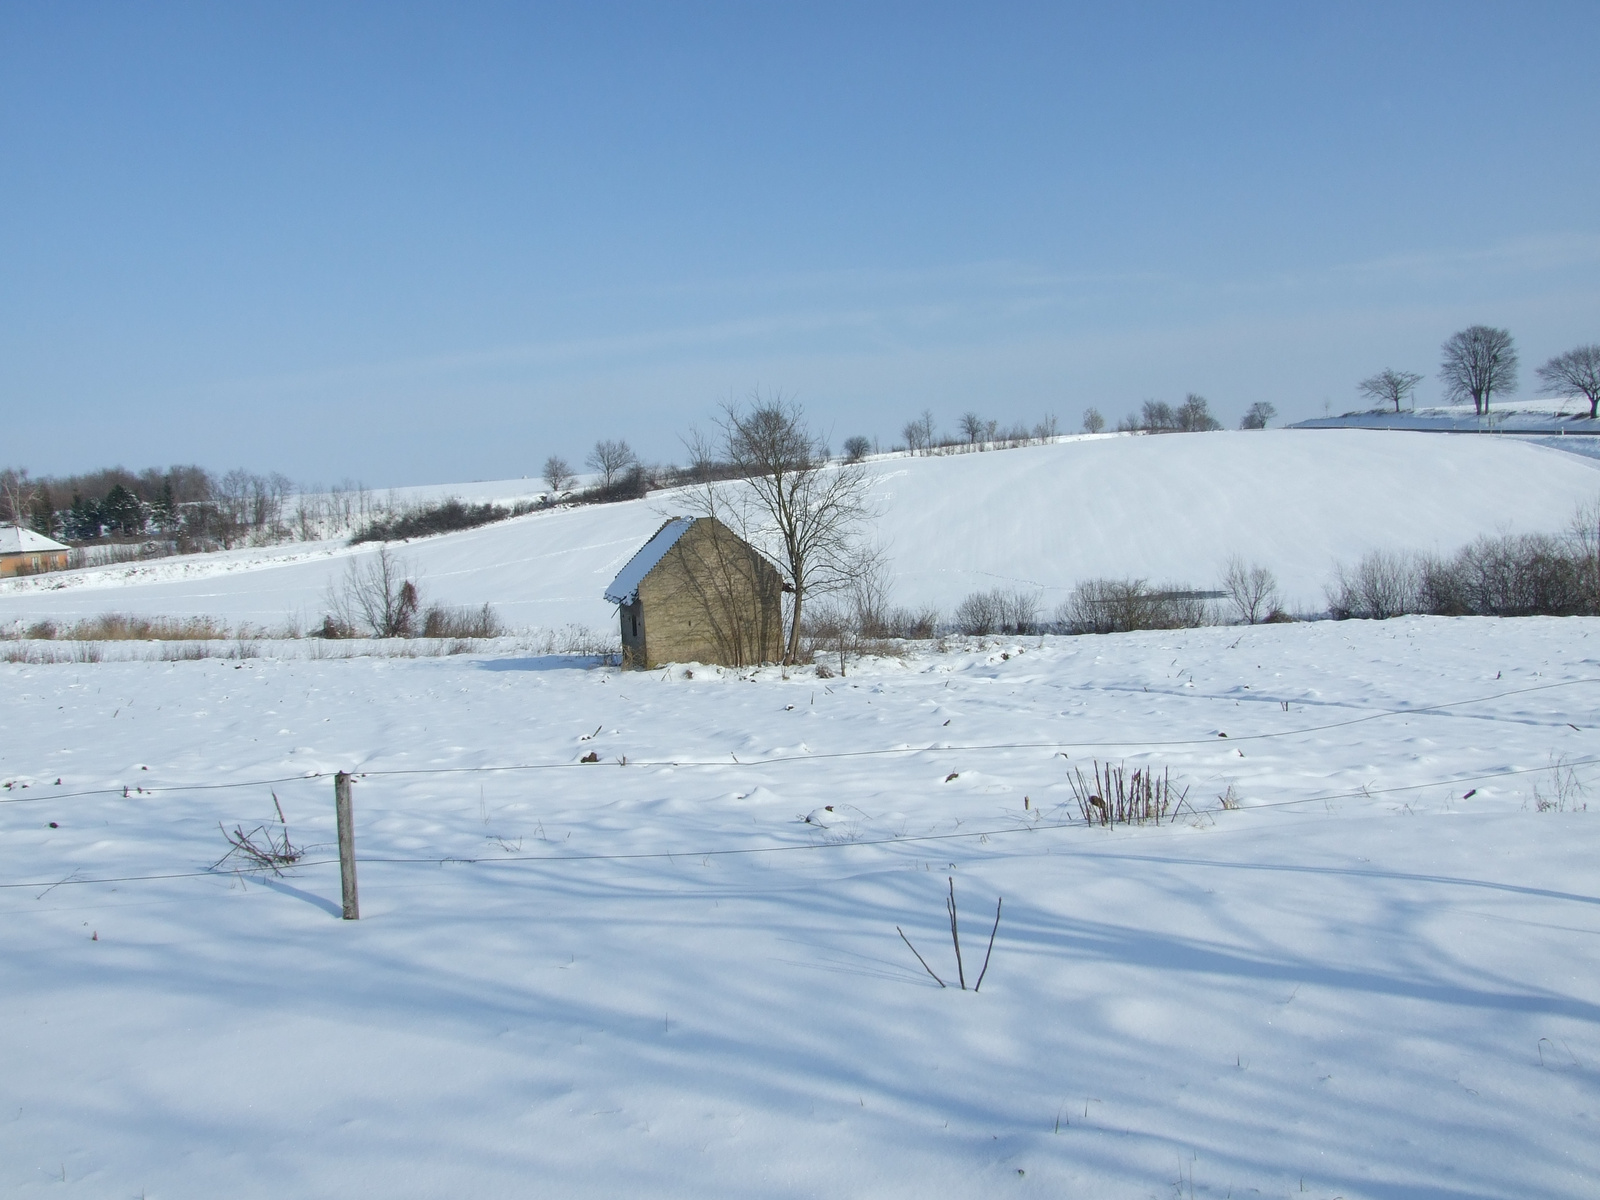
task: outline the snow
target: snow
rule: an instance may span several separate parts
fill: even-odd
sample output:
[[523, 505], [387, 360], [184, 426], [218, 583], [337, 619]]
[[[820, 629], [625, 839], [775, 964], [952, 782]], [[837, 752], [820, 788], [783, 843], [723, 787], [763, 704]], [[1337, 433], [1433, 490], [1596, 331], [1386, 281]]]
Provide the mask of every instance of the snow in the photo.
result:
[[66, 546], [31, 530], [16, 526], [0, 526], [0, 554], [11, 554], [66, 550]]
[[[944, 457], [884, 457], [867, 465], [878, 516], [873, 529], [894, 571], [893, 603], [935, 606], [948, 615], [970, 592], [1010, 586], [1039, 594], [1046, 614], [1084, 578], [1142, 576], [1153, 582], [1213, 587], [1233, 554], [1274, 570], [1290, 609], [1319, 612], [1333, 568], [1375, 549], [1452, 551], [1484, 532], [1563, 532], [1575, 507], [1600, 493], [1600, 463], [1514, 440], [1352, 430], [1272, 431], [1070, 439], [1057, 444]], [[612, 627], [614, 609], [601, 597], [607, 585], [662, 523], [688, 507], [675, 493], [662, 492], [640, 501], [536, 513], [481, 528], [394, 546], [430, 601], [477, 606], [489, 601], [512, 628]], [[270, 629], [320, 624], [329, 588], [337, 586], [351, 556], [376, 553], [376, 547], [314, 543], [89, 569], [0, 583], [0, 623], [95, 616], [109, 611], [208, 616]], [[477, 485], [475, 495], [496, 495], [515, 486]]]
[[636, 600], [638, 589], [644, 579], [687, 531], [693, 523], [693, 518], [676, 518], [666, 522], [624, 567], [604, 592], [604, 599], [615, 605], [631, 605]]
[[[530, 655], [0, 665], [0, 1188], [18, 1196], [917, 1196], [1592, 1197], [1600, 1169], [1596, 813], [1537, 809], [1564, 757], [1593, 795], [1600, 686], [1600, 619], [1411, 619], [965, 643], [852, 666], [845, 679], [691, 666], [640, 674]], [[1161, 827], [1094, 829], [1078, 823], [1067, 775], [1099, 757], [1169, 768], [1197, 810]], [[225, 848], [218, 825], [275, 823], [274, 792], [307, 862], [279, 880], [204, 873]], [[330, 778], [354, 770], [362, 920], [339, 921]], [[943, 900], [953, 877], [970, 984], [1000, 896], [1004, 912], [982, 992], [936, 987], [894, 932], [898, 925], [947, 982], [955, 973]], [[216, 578], [265, 581], [290, 567]], [[1218, 808], [1230, 783], [1244, 808]]]
[[1339, 416], [1308, 419], [1290, 427], [1296, 429], [1354, 428], [1464, 433], [1490, 433], [1520, 436], [1535, 434], [1557, 435], [1558, 441], [1550, 443], [1579, 454], [1596, 454], [1588, 443], [1600, 430], [1589, 414], [1589, 401], [1583, 396], [1506, 401], [1494, 396], [1488, 414], [1478, 413], [1471, 404], [1427, 406], [1397, 412], [1383, 409], [1343, 413]]

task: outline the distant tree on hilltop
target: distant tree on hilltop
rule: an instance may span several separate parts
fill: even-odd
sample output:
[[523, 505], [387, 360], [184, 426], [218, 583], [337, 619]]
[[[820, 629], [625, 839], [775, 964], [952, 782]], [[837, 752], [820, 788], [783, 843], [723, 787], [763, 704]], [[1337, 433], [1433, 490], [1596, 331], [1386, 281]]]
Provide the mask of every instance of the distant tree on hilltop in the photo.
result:
[[1536, 371], [1548, 394], [1581, 394], [1590, 401], [1590, 418], [1595, 418], [1600, 407], [1600, 344], [1589, 344], [1553, 357]]
[[626, 441], [605, 439], [597, 442], [586, 459], [586, 465], [601, 475], [603, 489], [610, 489], [618, 477], [637, 463], [636, 457]]
[[543, 469], [543, 477], [553, 494], [569, 490], [573, 482], [573, 472], [565, 459], [558, 455], [551, 455], [545, 461]]
[[1277, 416], [1275, 407], [1270, 402], [1254, 402], [1241, 419], [1240, 428], [1244, 430], [1258, 430], [1265, 429], [1269, 421]]
[[1396, 413], [1400, 412], [1404, 401], [1413, 391], [1423, 377], [1418, 373], [1387, 369], [1358, 383], [1358, 391], [1380, 405], [1386, 406], [1392, 404]]
[[1509, 331], [1477, 324], [1453, 335], [1444, 343], [1440, 376], [1451, 399], [1463, 402], [1470, 398], [1478, 415], [1487, 414], [1493, 394], [1515, 391], [1517, 384], [1518, 357]]
[[1176, 426], [1180, 431], [1191, 432], [1216, 430], [1221, 428], [1221, 424], [1210, 413], [1208, 401], [1204, 397], [1190, 392], [1175, 412]]

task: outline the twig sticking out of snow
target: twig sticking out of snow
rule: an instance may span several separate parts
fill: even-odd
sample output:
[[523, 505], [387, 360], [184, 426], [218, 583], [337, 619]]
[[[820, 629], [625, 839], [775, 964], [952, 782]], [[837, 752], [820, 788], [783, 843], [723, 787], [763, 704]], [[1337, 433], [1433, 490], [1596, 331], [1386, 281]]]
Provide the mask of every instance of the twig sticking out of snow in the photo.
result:
[[927, 972], [942, 989], [948, 986], [935, 974], [920, 954], [910, 942], [900, 927], [896, 926], [897, 931]]
[[273, 792], [273, 800], [280, 821], [281, 837], [275, 837], [267, 826], [259, 826], [247, 835], [238, 824], [231, 834], [219, 822], [219, 826], [231, 848], [210, 868], [215, 871], [236, 854], [256, 870], [269, 870], [275, 875], [281, 876], [283, 867], [291, 866], [303, 856], [303, 851], [291, 844], [281, 805]]
[[962, 961], [959, 943], [957, 911], [953, 888], [953, 877], [949, 877], [949, 894], [947, 900], [947, 909], [949, 917], [952, 937], [958, 969], [961, 990], [966, 990]]
[[996, 916], [982, 968], [973, 989], [975, 993], [979, 991], [987, 970], [999, 924], [1003, 897], [997, 898]]

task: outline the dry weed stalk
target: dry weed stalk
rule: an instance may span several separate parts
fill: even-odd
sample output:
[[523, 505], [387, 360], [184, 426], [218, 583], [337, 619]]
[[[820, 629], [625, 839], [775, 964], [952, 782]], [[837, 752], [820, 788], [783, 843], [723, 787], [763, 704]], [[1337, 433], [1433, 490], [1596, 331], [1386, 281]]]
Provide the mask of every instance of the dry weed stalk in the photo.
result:
[[231, 858], [237, 856], [247, 865], [247, 869], [259, 871], [267, 870], [278, 876], [282, 876], [282, 868], [294, 865], [303, 855], [303, 851], [291, 844], [285, 819], [277, 797], [274, 792], [272, 796], [280, 824], [279, 831], [275, 834], [265, 823], [246, 834], [238, 824], [231, 833], [218, 823], [231, 848], [210, 868], [217, 871]]
[[1157, 774], [1153, 767], [1139, 767], [1129, 772], [1124, 764], [1101, 764], [1096, 760], [1087, 779], [1079, 767], [1068, 779], [1084, 819], [1090, 825], [1101, 825], [1159, 823], [1170, 814], [1175, 821], [1179, 807], [1186, 803], [1187, 788], [1180, 790], [1172, 786], [1169, 769]]

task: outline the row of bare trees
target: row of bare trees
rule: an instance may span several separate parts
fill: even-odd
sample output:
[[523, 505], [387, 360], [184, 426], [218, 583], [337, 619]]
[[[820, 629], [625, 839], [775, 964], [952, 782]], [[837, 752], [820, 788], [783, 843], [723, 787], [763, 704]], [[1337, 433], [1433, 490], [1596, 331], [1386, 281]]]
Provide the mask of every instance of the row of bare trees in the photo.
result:
[[[1477, 324], [1452, 335], [1442, 346], [1440, 376], [1448, 400], [1455, 403], [1472, 402], [1476, 415], [1488, 414], [1493, 397], [1515, 391], [1520, 360], [1512, 336], [1508, 330]], [[1556, 396], [1581, 395], [1590, 402], [1590, 419], [1600, 416], [1600, 344], [1586, 344], [1554, 356], [1536, 370], [1544, 394]], [[1388, 368], [1361, 381], [1357, 390], [1377, 406], [1400, 411], [1424, 377], [1419, 373]]]
[[[994, 448], [1006, 448], [1047, 441], [1060, 433], [1056, 415], [1049, 413], [1031, 427], [1019, 422], [1005, 427], [999, 421], [968, 410], [958, 419], [956, 433], [948, 435], [940, 434], [931, 410], [925, 409], [902, 427], [903, 448], [915, 454]], [[857, 461], [867, 453], [869, 444], [865, 438], [852, 438], [845, 442], [846, 461]]]

